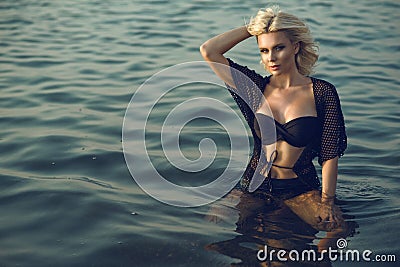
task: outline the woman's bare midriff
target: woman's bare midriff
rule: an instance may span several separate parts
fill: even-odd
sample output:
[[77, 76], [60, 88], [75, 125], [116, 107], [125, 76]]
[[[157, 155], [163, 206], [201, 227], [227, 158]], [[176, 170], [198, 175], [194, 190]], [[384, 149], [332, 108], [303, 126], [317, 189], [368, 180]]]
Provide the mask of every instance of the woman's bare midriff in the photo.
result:
[[300, 156], [304, 149], [305, 148], [300, 148], [292, 146], [285, 141], [278, 141], [276, 144], [276, 157], [273, 162], [273, 165], [270, 171], [271, 178], [282, 179], [286, 179], [297, 178], [296, 174], [292, 169], [295, 164]]

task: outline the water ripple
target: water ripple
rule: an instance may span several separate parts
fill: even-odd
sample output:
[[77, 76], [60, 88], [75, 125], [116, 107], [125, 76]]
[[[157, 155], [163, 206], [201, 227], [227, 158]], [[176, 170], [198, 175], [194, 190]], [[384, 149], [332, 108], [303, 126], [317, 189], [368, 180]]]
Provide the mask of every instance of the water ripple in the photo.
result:
[[[135, 264], [144, 259], [155, 266], [160, 264], [202, 266], [228, 265], [226, 256], [208, 254], [200, 248], [216, 239], [233, 238], [234, 221], [229, 229], [203, 223], [204, 210], [175, 209], [159, 203], [147, 196], [133, 181], [124, 162], [121, 144], [121, 130], [124, 113], [132, 95], [145, 80], [164, 68], [187, 61], [201, 60], [198, 50], [200, 44], [216, 34], [243, 24], [259, 7], [240, 1], [214, 1], [208, 0], [180, 1], [59, 1], [33, 0], [16, 1], [6, 0], [0, 2], [0, 117], [1, 185], [0, 206], [3, 214], [0, 241], [2, 245], [1, 264], [8, 266], [71, 266], [95, 265], [103, 266]], [[338, 194], [344, 206], [360, 223], [360, 234], [350, 241], [360, 249], [366, 248], [366, 244], [389, 250], [400, 250], [393, 233], [399, 222], [398, 174], [399, 170], [399, 105], [400, 63], [396, 56], [400, 50], [398, 33], [399, 29], [398, 2], [366, 0], [361, 4], [354, 1], [309, 1], [301, 5], [291, 0], [281, 6], [306, 20], [320, 46], [321, 57], [315, 75], [336, 85], [341, 99], [349, 138], [349, 147], [340, 163]], [[180, 90], [159, 103], [153, 113], [149, 125], [149, 150], [154, 161], [167, 177], [183, 185], [202, 184], [221, 172], [229, 156], [229, 145], [222, 129], [212, 124], [187, 127], [184, 132], [185, 153], [195, 158], [198, 154], [191, 144], [197, 145], [200, 137], [210, 134], [219, 145], [217, 160], [201, 175], [188, 177], [178, 173], [166, 162], [159, 143], [160, 124], [172, 106], [193, 97], [207, 95], [236, 107], [225, 89], [192, 87]], [[261, 72], [256, 42], [251, 38], [228, 53], [230, 57]]]

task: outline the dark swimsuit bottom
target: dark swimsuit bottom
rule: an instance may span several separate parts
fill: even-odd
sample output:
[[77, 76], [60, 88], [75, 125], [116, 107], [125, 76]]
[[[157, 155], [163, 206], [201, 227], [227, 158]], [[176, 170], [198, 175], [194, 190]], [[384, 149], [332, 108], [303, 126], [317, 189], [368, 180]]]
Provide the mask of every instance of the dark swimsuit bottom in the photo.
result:
[[[319, 126], [318, 117], [310, 116], [299, 117], [283, 124], [279, 123], [271, 117], [261, 113], [256, 113], [255, 115], [261, 130], [261, 139], [263, 145], [269, 145], [281, 140], [285, 141], [292, 146], [300, 148], [305, 147], [317, 138], [318, 138]], [[284, 198], [295, 196], [308, 191], [312, 189], [297, 178], [285, 179], [273, 179], [269, 176], [258, 189], [259, 190], [265, 192], [268, 188], [268, 191], [276, 193], [280, 195], [287, 195]], [[293, 167], [282, 166], [274, 164], [273, 162], [276, 157], [278, 152], [275, 150], [272, 154], [269, 163], [273, 166], [285, 169], [293, 169]]]

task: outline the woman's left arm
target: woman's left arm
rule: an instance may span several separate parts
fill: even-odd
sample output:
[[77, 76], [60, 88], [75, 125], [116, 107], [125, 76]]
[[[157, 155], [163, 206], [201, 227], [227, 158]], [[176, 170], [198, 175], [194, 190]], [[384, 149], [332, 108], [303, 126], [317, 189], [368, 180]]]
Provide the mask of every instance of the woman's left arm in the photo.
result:
[[327, 200], [333, 200], [336, 192], [337, 179], [338, 173], [338, 157], [323, 162], [322, 167], [322, 201]]
[[325, 161], [322, 165], [322, 184], [321, 201], [317, 216], [322, 227], [331, 230], [336, 228], [342, 225], [343, 221], [342, 215], [340, 209], [334, 204], [338, 172], [338, 157], [336, 157]]

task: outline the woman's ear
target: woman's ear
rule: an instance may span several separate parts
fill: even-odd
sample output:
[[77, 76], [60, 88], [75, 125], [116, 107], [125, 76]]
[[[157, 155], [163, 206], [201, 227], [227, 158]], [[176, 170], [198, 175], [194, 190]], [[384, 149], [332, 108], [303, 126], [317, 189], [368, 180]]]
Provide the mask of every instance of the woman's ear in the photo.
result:
[[294, 44], [295, 53], [297, 56], [298, 51], [299, 53], [300, 47], [300, 43], [298, 42]]

